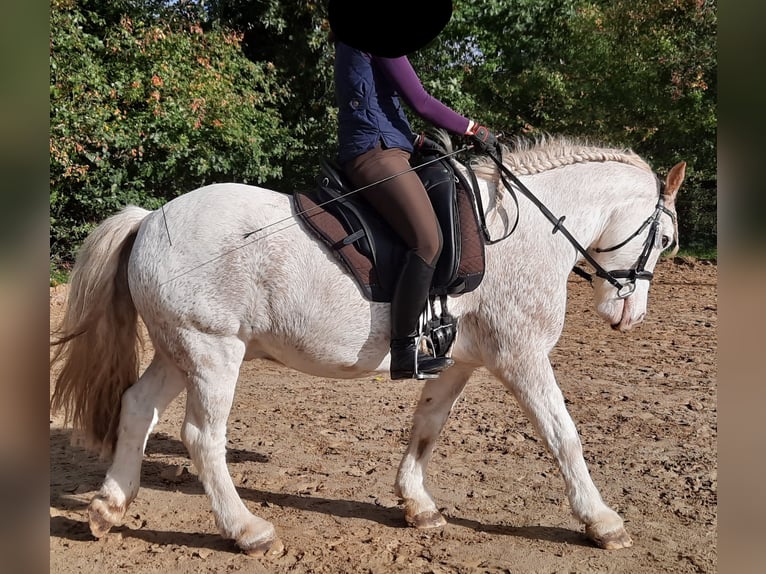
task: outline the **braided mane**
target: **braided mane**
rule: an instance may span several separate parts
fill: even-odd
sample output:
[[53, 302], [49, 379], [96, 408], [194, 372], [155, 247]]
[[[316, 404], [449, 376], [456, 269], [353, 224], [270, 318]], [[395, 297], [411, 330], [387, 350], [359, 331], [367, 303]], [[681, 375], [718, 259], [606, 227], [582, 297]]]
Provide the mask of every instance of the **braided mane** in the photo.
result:
[[[519, 137], [515, 138], [511, 147], [503, 144], [503, 162], [517, 175], [530, 175], [561, 167], [580, 163], [613, 161], [627, 164], [652, 172], [651, 167], [639, 156], [630, 150], [600, 147], [561, 136], [544, 136], [533, 140]], [[488, 179], [495, 180], [499, 177], [497, 165], [488, 157], [483, 156], [473, 159], [471, 166], [479, 175]]]

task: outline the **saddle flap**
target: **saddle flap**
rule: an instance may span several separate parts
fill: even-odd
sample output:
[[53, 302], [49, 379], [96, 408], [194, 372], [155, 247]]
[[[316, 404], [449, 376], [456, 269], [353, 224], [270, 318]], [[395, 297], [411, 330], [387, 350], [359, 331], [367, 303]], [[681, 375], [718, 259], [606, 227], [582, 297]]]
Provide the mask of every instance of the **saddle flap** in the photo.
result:
[[[454, 183], [454, 173], [448, 163], [444, 161], [437, 161], [418, 169], [418, 173], [428, 194], [442, 232], [442, 251], [437, 263], [433, 283], [437, 294], [448, 293], [447, 289], [455, 279], [458, 269], [461, 248], [460, 219], [457, 207], [457, 196]], [[434, 159], [433, 157], [423, 156], [424, 160]]]
[[308, 226], [332, 251], [355, 277], [366, 298], [373, 301], [390, 302], [396, 276], [389, 271], [399, 265], [405, 251], [404, 243], [392, 232], [388, 226], [362, 198], [355, 195], [337, 167], [324, 160], [321, 164], [322, 176], [317, 187], [311, 190], [297, 193], [293, 195], [297, 214]]
[[373, 301], [379, 296], [380, 286], [379, 279], [371, 258], [360, 249], [350, 238], [356, 233], [349, 233], [342, 222], [336, 215], [325, 210], [322, 206], [322, 202], [316, 195], [316, 189], [308, 192], [298, 192], [292, 195], [296, 214], [316, 236], [320, 239], [355, 278], [365, 297]]
[[[438, 261], [432, 290], [436, 295], [466, 293], [475, 289], [483, 279], [485, 259], [483, 238], [481, 231], [474, 193], [478, 193], [450, 160], [442, 159], [419, 169], [418, 172], [428, 193], [441, 227], [443, 241], [442, 252]], [[430, 149], [416, 159], [421, 164], [438, 158], [444, 153]]]

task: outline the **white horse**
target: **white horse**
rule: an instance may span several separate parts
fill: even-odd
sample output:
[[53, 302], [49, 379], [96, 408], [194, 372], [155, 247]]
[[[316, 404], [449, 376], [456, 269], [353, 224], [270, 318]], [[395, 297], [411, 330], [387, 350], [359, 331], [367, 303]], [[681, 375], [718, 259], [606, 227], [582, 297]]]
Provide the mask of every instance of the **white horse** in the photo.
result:
[[[185, 388], [188, 394], [181, 436], [209, 498], [219, 531], [250, 555], [281, 554], [283, 547], [272, 524], [250, 512], [238, 495], [225, 463], [226, 427], [242, 360], [268, 358], [313, 376], [356, 379], [371, 371], [388, 372], [389, 305], [367, 301], [352, 278], [325, 247], [296, 223], [288, 195], [243, 184], [215, 184], [189, 192], [153, 212], [132, 205], [104, 221], [85, 241], [72, 273], [67, 310], [60, 329], [54, 363], [60, 364], [52, 401], [97, 450], [114, 457], [103, 484], [88, 506], [90, 529], [99, 538], [120, 522], [139, 488], [140, 469], [147, 437], [165, 408]], [[409, 442], [398, 471], [394, 490], [403, 501], [406, 523], [417, 528], [436, 528], [446, 523], [424, 485], [428, 462], [441, 429], [474, 369], [484, 365], [516, 398], [559, 465], [574, 516], [585, 525], [586, 535], [600, 547], [612, 549], [633, 544], [619, 515], [606, 505], [589, 475], [577, 430], [567, 411], [548, 356], [561, 334], [565, 315], [567, 277], [581, 256], [528, 199], [518, 197], [518, 229], [506, 240], [486, 246], [486, 272], [477, 290], [449, 299], [449, 311], [459, 318], [457, 339], [451, 351], [456, 364], [425, 384], [415, 412]], [[594, 279], [595, 310], [615, 329], [628, 330], [644, 319], [651, 273], [662, 251], [678, 240], [674, 200], [685, 173], [685, 163], [674, 166], [662, 183], [645, 162], [632, 152], [573, 144], [560, 138], [505, 149], [504, 163], [554, 214], [566, 216], [566, 227], [603, 269], [639, 271], [626, 281], [634, 291], [627, 297], [601, 276]], [[499, 169], [488, 161], [477, 170], [489, 227], [497, 237], [516, 221], [517, 205], [499, 183]], [[150, 366], [138, 377], [138, 315], [143, 319], [155, 351]]]

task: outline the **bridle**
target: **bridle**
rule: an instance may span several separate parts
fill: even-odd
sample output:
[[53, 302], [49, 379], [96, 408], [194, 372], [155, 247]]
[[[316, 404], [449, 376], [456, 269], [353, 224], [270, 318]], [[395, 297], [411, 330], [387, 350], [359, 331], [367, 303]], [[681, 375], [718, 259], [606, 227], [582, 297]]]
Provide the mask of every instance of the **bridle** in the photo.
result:
[[[572, 235], [564, 225], [565, 216], [558, 218], [503, 164], [501, 158], [490, 152], [489, 157], [498, 165], [502, 182], [516, 201], [513, 189], [506, 177], [512, 181], [516, 186], [543, 214], [554, 225], [552, 233], [561, 232], [595, 270], [595, 275], [609, 282], [617, 291], [617, 297], [621, 299], [628, 298], [635, 290], [637, 280], [651, 281], [654, 274], [645, 267], [657, 239], [662, 213], [669, 215], [675, 226], [676, 222], [675, 214], [664, 205], [664, 182], [655, 174], [658, 186], [658, 201], [653, 212], [636, 231], [623, 241], [611, 247], [605, 248], [594, 248], [594, 252], [601, 253], [615, 251], [621, 248], [638, 236], [649, 226], [649, 231], [645, 240], [642, 251], [636, 263], [632, 268], [609, 271], [603, 268]], [[575, 266], [574, 272], [591, 282], [593, 276], [580, 268]], [[620, 279], [627, 280], [621, 283]], [[510, 234], [506, 234], [502, 239]]]
[[[622, 286], [633, 285], [627, 295], [620, 295], [618, 287], [618, 297], [625, 298], [635, 290], [635, 281], [640, 280], [652, 281], [653, 272], [646, 270], [645, 266], [656, 243], [659, 229], [659, 220], [663, 213], [669, 216], [675, 225], [676, 221], [675, 214], [664, 205], [664, 182], [655, 174], [658, 185], [659, 197], [654, 211], [635, 232], [623, 241], [611, 247], [605, 248], [593, 248], [596, 253], [604, 253], [618, 250], [643, 232], [649, 226], [649, 231], [644, 242], [642, 251], [634, 267], [622, 270], [614, 270], [606, 273], [615, 279], [625, 279], [629, 281]], [[675, 241], [664, 249], [673, 247]], [[600, 273], [597, 269], [597, 276], [605, 277]]]

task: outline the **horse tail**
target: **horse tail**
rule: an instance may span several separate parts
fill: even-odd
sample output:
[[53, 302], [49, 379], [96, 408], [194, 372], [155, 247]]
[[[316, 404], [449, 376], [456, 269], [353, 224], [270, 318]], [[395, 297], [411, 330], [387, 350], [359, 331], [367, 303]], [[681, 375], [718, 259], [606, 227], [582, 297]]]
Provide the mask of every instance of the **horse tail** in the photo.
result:
[[55, 377], [55, 387], [51, 400], [51, 411], [64, 411], [65, 424], [71, 423], [76, 436], [82, 436], [85, 446], [108, 458], [112, 455], [116, 444], [122, 396], [126, 389], [136, 382], [138, 376], [140, 343], [138, 328], [138, 314], [129, 291], [127, 272], [128, 261], [140, 224], [150, 212], [136, 206], [128, 206], [99, 225], [85, 240], [79, 252], [71, 274], [66, 308], [62, 323], [55, 332], [52, 345], [56, 348], [50, 366], [61, 365]]

